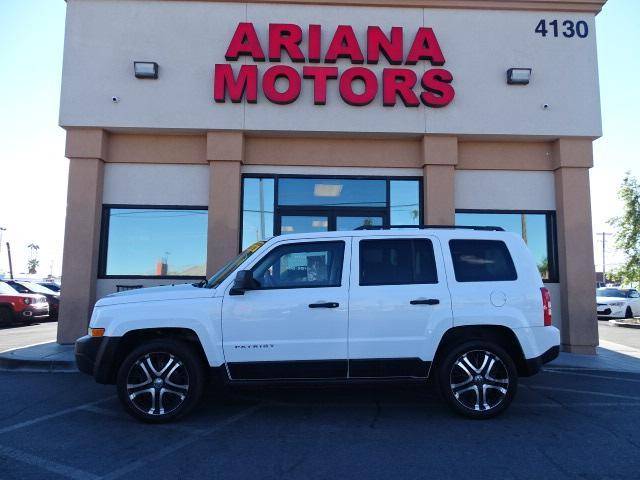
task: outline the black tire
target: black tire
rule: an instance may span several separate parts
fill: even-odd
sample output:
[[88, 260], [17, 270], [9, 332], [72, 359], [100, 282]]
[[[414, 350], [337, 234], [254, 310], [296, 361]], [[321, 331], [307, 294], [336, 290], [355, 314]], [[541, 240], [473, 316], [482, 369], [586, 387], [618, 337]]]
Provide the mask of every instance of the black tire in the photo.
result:
[[149, 423], [166, 423], [177, 419], [189, 413], [199, 403], [206, 380], [203, 362], [193, 348], [182, 342], [170, 339], [162, 339], [147, 342], [134, 349], [121, 364], [117, 376], [117, 389], [119, 398], [125, 410], [136, 419]]
[[478, 340], [464, 343], [454, 347], [447, 353], [437, 367], [437, 372], [439, 387], [442, 397], [455, 412], [472, 419], [485, 419], [492, 418], [502, 413], [511, 403], [516, 393], [518, 380], [517, 371], [513, 360], [505, 350], [495, 343]]
[[14, 316], [12, 310], [6, 307], [0, 307], [0, 326], [8, 326], [14, 323]]
[[625, 319], [629, 319], [633, 318], [633, 314], [632, 310], [630, 306], [629, 305], [626, 309], [625, 314]]

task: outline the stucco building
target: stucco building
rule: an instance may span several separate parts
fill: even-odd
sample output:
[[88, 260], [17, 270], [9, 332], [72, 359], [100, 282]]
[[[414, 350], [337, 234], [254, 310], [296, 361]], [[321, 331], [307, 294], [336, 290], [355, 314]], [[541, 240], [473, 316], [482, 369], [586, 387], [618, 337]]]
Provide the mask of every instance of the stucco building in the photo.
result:
[[589, 182], [593, 140], [601, 136], [595, 19], [605, 0], [322, 0], [260, 1], [68, 0], [60, 120], [67, 133], [66, 155], [70, 162], [59, 342], [71, 342], [84, 333], [94, 300], [119, 289], [191, 281], [211, 274], [244, 247], [273, 234], [354, 228], [360, 225], [437, 224], [495, 224], [521, 234], [529, 244], [553, 298], [555, 324], [560, 326], [565, 350], [593, 354], [597, 340]]

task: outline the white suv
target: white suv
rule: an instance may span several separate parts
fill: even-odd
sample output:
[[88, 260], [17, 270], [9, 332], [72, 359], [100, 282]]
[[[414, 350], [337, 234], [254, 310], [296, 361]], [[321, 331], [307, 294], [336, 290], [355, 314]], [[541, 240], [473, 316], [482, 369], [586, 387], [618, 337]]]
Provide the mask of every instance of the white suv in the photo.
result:
[[76, 342], [76, 359], [80, 370], [93, 375], [99, 383], [115, 383], [122, 403], [129, 414], [148, 422], [164, 422], [186, 414], [199, 401], [210, 369], [227, 383], [290, 382], [341, 382], [397, 379], [424, 382], [431, 376], [443, 397], [454, 410], [472, 418], [490, 418], [505, 410], [516, 393], [518, 377], [532, 375], [559, 353], [559, 331], [551, 325], [550, 299], [531, 254], [520, 237], [493, 227], [441, 228], [427, 227], [283, 235], [253, 245], [223, 267], [207, 282], [140, 289], [113, 294], [96, 302], [87, 335]]

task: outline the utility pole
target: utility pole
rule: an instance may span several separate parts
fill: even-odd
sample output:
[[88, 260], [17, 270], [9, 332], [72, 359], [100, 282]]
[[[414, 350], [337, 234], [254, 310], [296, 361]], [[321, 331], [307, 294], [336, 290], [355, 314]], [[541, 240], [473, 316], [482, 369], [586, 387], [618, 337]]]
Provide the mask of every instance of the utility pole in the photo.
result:
[[607, 232], [600, 232], [595, 235], [601, 235], [602, 237], [602, 255], [603, 283], [605, 287], [606, 285], [606, 252], [605, 254], [606, 248], [606, 236], [612, 235], [611, 233]]
[[2, 240], [3, 232], [7, 231], [5, 227], [0, 227], [0, 252], [1, 254]]
[[11, 254], [10, 245], [8, 241], [6, 244], [7, 248], [9, 265], [10, 277], [12, 279], [14, 279], [12, 264]]

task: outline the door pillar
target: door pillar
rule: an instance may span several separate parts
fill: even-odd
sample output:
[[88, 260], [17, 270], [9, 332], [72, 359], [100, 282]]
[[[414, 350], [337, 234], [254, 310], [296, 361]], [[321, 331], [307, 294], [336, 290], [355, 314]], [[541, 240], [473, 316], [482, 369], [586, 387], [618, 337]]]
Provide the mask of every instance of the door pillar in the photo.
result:
[[589, 168], [593, 166], [592, 143], [591, 139], [559, 139], [554, 143], [553, 152], [557, 216], [559, 269], [562, 298], [559, 306], [562, 312], [561, 341], [564, 350], [572, 353], [593, 354], [598, 343], [598, 331], [595, 298], [595, 273], [589, 184]]
[[423, 185], [424, 223], [434, 225], [453, 225], [455, 221], [455, 207], [454, 190], [455, 168], [458, 162], [458, 141], [456, 136], [431, 136], [427, 135], [423, 137], [422, 145], [423, 149]]
[[108, 134], [102, 129], [68, 129], [65, 156], [69, 158], [69, 170], [62, 271], [62, 282], [57, 339], [59, 343], [71, 343], [86, 333], [95, 299], [95, 292], [98, 269], [100, 227], [101, 223], [104, 163], [107, 153]]
[[207, 276], [210, 276], [239, 252], [240, 213], [241, 203], [241, 167], [244, 157], [244, 135], [240, 132], [208, 132], [207, 137], [207, 159], [209, 163], [210, 184], [208, 214], [207, 267]]

